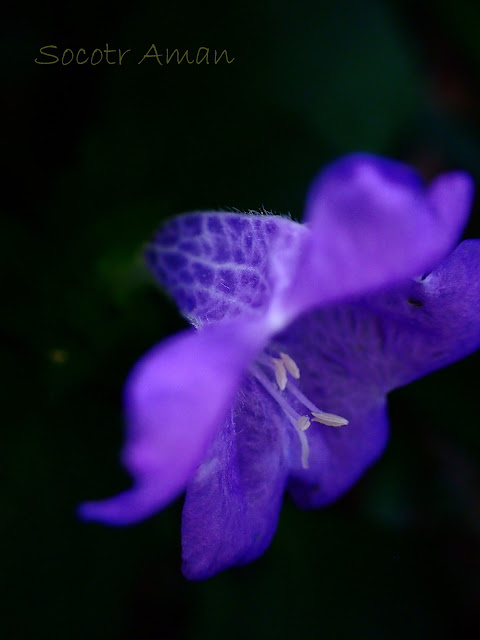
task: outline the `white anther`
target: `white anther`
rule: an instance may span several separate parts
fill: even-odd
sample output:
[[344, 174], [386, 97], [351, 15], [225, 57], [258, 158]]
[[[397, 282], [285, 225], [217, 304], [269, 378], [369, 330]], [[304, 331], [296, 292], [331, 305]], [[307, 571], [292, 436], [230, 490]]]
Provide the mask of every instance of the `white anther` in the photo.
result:
[[286, 353], [280, 352], [281, 359], [286, 369], [291, 375], [295, 379], [300, 379], [300, 372], [299, 368], [294, 360]]
[[304, 415], [302, 415], [297, 421], [297, 426], [301, 431], [305, 431], [310, 427], [311, 423], [311, 422], [308, 416]]
[[313, 421], [321, 423], [329, 426], [338, 427], [348, 425], [349, 421], [342, 417], [335, 414], [319, 411], [321, 412], [312, 412], [313, 417]]
[[286, 388], [287, 382], [287, 371], [285, 366], [281, 359], [275, 358], [271, 358], [271, 362], [273, 363], [274, 367], [275, 378], [279, 388], [282, 392]]

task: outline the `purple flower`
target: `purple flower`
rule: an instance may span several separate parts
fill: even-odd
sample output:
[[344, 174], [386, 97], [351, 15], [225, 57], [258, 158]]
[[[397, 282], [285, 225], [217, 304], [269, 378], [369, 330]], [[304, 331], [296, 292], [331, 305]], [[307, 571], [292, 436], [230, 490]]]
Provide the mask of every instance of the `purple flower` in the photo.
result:
[[348, 489], [382, 452], [387, 439], [386, 393], [467, 354], [480, 345], [480, 241], [465, 241], [441, 263], [458, 239], [470, 208], [473, 190], [470, 177], [458, 172], [442, 175], [426, 188], [414, 171], [398, 163], [358, 153], [335, 162], [315, 180], [307, 200], [305, 226], [281, 216], [219, 212], [186, 214], [166, 223], [155, 235], [146, 255], [149, 266], [178, 303], [179, 308], [198, 330], [190, 329], [154, 347], [135, 366], [125, 386], [127, 434], [122, 460], [134, 479], [134, 487], [117, 497], [81, 506], [81, 517], [117, 525], [133, 523], [156, 512], [186, 489], [182, 528], [184, 574], [197, 580], [260, 556], [273, 537], [286, 487], [300, 507], [314, 508], [330, 503]]

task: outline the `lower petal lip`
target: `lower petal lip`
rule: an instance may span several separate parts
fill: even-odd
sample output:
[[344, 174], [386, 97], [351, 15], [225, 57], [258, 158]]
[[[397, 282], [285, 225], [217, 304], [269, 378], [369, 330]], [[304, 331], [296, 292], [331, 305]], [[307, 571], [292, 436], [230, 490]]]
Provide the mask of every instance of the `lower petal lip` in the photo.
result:
[[97, 519], [106, 523], [128, 523], [151, 515], [164, 506], [181, 493], [201, 462], [210, 443], [230, 407], [241, 380], [249, 364], [266, 339], [266, 327], [263, 321], [251, 322], [240, 321], [204, 327], [201, 331], [188, 330], [155, 347], [139, 361], [127, 381], [125, 398], [128, 433], [122, 459], [135, 480], [134, 487], [120, 496], [98, 503], [87, 503], [81, 507], [80, 514], [87, 519]]

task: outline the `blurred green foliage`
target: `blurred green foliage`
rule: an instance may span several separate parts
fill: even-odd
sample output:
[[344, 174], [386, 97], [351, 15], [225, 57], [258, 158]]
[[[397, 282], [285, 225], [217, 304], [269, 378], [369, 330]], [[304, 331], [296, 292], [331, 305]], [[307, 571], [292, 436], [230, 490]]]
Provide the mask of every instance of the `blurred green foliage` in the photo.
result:
[[[116, 493], [130, 482], [117, 462], [122, 436], [121, 395], [123, 381], [134, 361], [152, 345], [185, 325], [142, 266], [142, 248], [161, 219], [184, 210], [222, 207], [265, 208], [301, 217], [305, 189], [319, 167], [345, 151], [363, 149], [413, 162], [427, 177], [449, 167], [464, 168], [480, 179], [480, 66], [480, 9], [470, 2], [248, 1], [227, 5], [218, 2], [136, 3], [124, 8], [107, 4], [16, 7], [5, 25], [4, 43], [6, 154], [0, 261], [5, 283], [2, 314], [3, 352], [6, 375], [1, 454], [2, 489], [0, 530], [4, 638], [92, 639], [215, 638], [282, 638], [371, 639], [476, 637], [480, 631], [480, 495], [477, 355], [394, 394], [391, 399], [392, 439], [386, 455], [344, 499], [322, 512], [301, 513], [286, 500], [277, 536], [264, 558], [246, 568], [232, 570], [205, 583], [187, 583], [180, 575], [179, 502], [146, 523], [122, 530], [78, 523], [74, 509], [81, 500]], [[236, 60], [230, 65], [157, 65], [154, 60], [122, 66], [35, 65], [40, 46], [102, 48], [108, 43], [113, 48], [132, 49], [137, 60], [156, 42], [159, 49], [226, 49]], [[479, 236], [478, 211], [468, 227], [468, 236]]]

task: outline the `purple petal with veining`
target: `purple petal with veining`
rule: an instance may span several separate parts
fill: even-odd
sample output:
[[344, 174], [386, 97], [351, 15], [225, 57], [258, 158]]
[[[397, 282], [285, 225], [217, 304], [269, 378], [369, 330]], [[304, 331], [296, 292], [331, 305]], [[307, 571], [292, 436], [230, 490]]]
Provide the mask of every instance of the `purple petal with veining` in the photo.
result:
[[277, 525], [286, 480], [288, 436], [285, 427], [284, 416], [259, 384], [250, 376], [243, 383], [223, 427], [219, 432], [204, 461], [187, 490], [182, 523], [183, 572], [191, 579], [204, 579], [234, 564], [243, 564], [259, 556], [270, 543]]
[[196, 325], [239, 317], [257, 317], [265, 313], [272, 299], [283, 288], [287, 286], [301, 241], [305, 234], [304, 227], [285, 217], [263, 214], [246, 214], [222, 212], [199, 212], [181, 215], [167, 222], [157, 231], [146, 252], [147, 263], [153, 273], [176, 301], [182, 313]]

